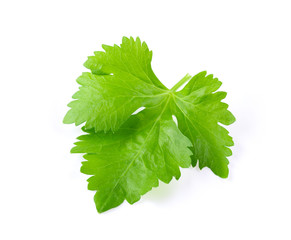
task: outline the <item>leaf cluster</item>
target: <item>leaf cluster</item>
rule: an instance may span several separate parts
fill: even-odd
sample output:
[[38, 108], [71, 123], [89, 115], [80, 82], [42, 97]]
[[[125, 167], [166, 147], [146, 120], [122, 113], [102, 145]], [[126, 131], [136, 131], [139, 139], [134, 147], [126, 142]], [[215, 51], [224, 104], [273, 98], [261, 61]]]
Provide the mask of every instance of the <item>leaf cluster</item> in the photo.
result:
[[[73, 101], [68, 104], [70, 108], [64, 119], [64, 123], [84, 124], [82, 130], [86, 133], [79, 137], [71, 153], [84, 153], [84, 160], [80, 171], [91, 176], [88, 180], [88, 189], [96, 191], [94, 199], [98, 212], [103, 212], [119, 205], [125, 200], [132, 204], [139, 200], [143, 194], [158, 186], [159, 180], [168, 183], [174, 178], [179, 179], [180, 175], [180, 168], [187, 168], [198, 164], [200, 169], [208, 167], [217, 175], [223, 178], [228, 176], [228, 158], [232, 153], [229, 147], [233, 145], [233, 141], [228, 132], [222, 125], [228, 125], [234, 122], [235, 118], [228, 110], [228, 105], [221, 100], [226, 97], [226, 93], [217, 91], [222, 83], [217, 79], [203, 71], [192, 77], [188, 74], [171, 89], [166, 88], [159, 80], [154, 73], [151, 66], [152, 54], [147, 45], [138, 38], [134, 39], [124, 37], [120, 46], [102, 46], [104, 51], [96, 51], [83, 65], [91, 71], [83, 73], [77, 80], [80, 85], [79, 91], [73, 95]], [[144, 110], [134, 114], [139, 109], [143, 106]], [[181, 91], [177, 89], [187, 83]], [[177, 125], [173, 119], [174, 115], [177, 120]]]

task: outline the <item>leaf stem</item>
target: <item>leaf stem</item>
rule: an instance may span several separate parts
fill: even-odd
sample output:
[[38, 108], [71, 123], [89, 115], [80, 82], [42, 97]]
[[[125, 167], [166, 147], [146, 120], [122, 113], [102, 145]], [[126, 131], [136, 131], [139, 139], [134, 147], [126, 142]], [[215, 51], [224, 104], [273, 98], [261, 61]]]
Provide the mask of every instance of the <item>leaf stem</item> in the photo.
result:
[[187, 74], [180, 80], [180, 81], [171, 88], [171, 91], [175, 91], [185, 83], [191, 79], [192, 77], [191, 75]]

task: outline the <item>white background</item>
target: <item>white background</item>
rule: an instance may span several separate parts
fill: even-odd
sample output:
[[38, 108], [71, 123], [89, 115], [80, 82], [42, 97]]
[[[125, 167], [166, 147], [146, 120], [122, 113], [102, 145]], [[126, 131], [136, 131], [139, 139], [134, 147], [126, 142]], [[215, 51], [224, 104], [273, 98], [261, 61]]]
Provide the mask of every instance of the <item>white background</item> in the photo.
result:
[[[60, 1], [7, 1], [0, 2], [0, 22], [1, 26], [0, 51], [0, 105], [1, 123], [0, 142], [1, 156], [0, 179], [0, 239], [6, 240], [15, 239], [71, 239], [216, 239], [291, 239], [291, 207], [290, 186], [291, 182], [290, 131], [291, 120], [290, 115], [291, 26], [290, 1], [182, 1], [124, 1]], [[141, 201], [133, 205], [124, 203], [117, 208], [102, 214], [97, 213], [93, 200], [94, 193], [87, 190], [87, 176], [79, 172], [82, 156], [69, 153], [75, 139], [81, 132], [79, 128], [61, 123], [67, 109], [66, 105], [78, 87], [75, 79], [86, 69], [81, 65], [93, 51], [101, 49], [101, 44], [120, 44], [122, 36], [140, 36], [154, 52], [152, 65], [156, 74], [166, 86], [171, 87], [187, 73], [194, 74], [204, 70], [212, 73], [223, 82], [222, 90], [229, 92], [226, 100], [237, 119], [236, 123], [228, 128], [235, 141], [234, 153], [230, 160], [230, 174], [228, 179], [220, 179], [208, 169], [183, 169], [180, 181], [173, 180], [169, 185], [164, 184], [142, 197]]]

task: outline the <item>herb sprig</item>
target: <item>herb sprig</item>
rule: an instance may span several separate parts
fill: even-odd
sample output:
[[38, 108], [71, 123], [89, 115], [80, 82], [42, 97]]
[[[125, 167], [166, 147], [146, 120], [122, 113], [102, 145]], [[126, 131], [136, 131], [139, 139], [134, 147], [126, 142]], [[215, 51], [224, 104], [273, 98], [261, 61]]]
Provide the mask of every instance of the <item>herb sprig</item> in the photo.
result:
[[[223, 178], [228, 176], [228, 158], [232, 153], [229, 147], [234, 144], [226, 129], [220, 125], [229, 125], [235, 121], [234, 116], [227, 110], [228, 105], [220, 100], [226, 98], [226, 93], [217, 91], [222, 83], [216, 78], [203, 72], [192, 77], [188, 74], [183, 78], [171, 89], [166, 88], [155, 75], [151, 67], [152, 53], [145, 42], [141, 42], [139, 38], [133, 39], [124, 37], [120, 46], [112, 46], [102, 45], [104, 51], [97, 51], [83, 65], [91, 71], [83, 73], [77, 80], [80, 85], [79, 91], [72, 96], [74, 100], [67, 105], [71, 108], [64, 118], [64, 123], [85, 124], [82, 129], [86, 134], [79, 137], [71, 151], [73, 153], [85, 153], [84, 157], [86, 161], [82, 163], [81, 172], [92, 176], [88, 180], [88, 189], [96, 192], [94, 199], [98, 212], [103, 212], [118, 206], [125, 200], [132, 204], [138, 201], [142, 195], [159, 185], [159, 180], [168, 183], [174, 178], [179, 179], [180, 175], [180, 167], [185, 168], [199, 164], [200, 169], [208, 167], [217, 175]], [[136, 114], [132, 114], [141, 107], [146, 108]], [[184, 83], [187, 83], [181, 91], [177, 91]], [[174, 115], [177, 119], [178, 125], [173, 120]]]

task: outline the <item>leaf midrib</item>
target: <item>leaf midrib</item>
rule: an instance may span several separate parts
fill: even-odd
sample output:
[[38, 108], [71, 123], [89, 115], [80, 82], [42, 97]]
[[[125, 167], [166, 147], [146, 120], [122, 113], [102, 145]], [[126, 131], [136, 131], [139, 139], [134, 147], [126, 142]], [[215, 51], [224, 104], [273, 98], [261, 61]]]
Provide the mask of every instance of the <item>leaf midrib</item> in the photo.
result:
[[107, 203], [115, 189], [121, 180], [127, 173], [132, 165], [134, 163], [138, 156], [139, 155], [146, 144], [148, 139], [151, 134], [151, 133], [158, 122], [166, 109], [169, 103], [170, 97], [171, 96], [169, 96], [166, 103], [165, 104], [161, 112], [155, 121], [150, 130], [145, 140], [137, 153], [133, 158], [133, 160], [129, 163], [128, 167], [127, 167], [119, 178], [110, 192], [107, 196], [106, 200], [103, 203], [101, 208], [99, 209], [102, 211], [104, 207]]

